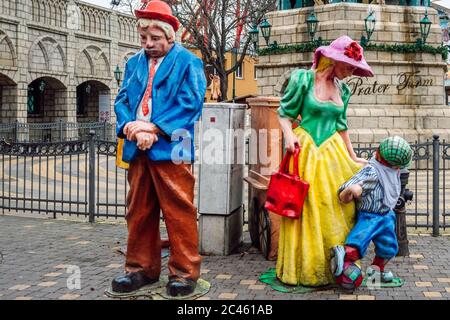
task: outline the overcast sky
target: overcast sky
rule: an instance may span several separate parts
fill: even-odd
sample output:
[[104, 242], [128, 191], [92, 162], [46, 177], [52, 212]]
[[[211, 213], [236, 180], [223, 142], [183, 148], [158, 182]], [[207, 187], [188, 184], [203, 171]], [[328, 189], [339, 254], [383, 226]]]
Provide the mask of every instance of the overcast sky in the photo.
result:
[[[110, 6], [111, 0], [82, 0], [82, 1], [105, 7], [107, 8], [111, 8], [111, 4]], [[445, 7], [450, 8], [450, 0], [432, 0], [432, 2], [437, 2], [441, 5]]]
[[438, 2], [439, 4], [448, 8], [450, 8], [450, 0], [434, 0], [431, 2]]
[[100, 6], [108, 8], [111, 8], [111, 4], [110, 6], [111, 0], [82, 0], [80, 1], [91, 3]]

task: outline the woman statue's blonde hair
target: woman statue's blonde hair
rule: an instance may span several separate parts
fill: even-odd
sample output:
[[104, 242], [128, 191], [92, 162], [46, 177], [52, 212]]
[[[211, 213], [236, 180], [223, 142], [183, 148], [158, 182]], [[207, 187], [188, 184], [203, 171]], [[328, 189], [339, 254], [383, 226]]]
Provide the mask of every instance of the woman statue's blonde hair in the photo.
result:
[[319, 59], [319, 61], [315, 70], [317, 71], [315, 72], [321, 72], [325, 70], [334, 65], [334, 61], [333, 60], [322, 55], [321, 55]]

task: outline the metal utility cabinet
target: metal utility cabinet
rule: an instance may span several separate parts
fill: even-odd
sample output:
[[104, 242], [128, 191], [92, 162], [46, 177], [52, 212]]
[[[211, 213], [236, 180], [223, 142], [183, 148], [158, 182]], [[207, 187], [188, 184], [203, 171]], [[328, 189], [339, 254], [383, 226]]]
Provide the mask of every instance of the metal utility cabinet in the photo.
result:
[[198, 201], [200, 240], [200, 250], [201, 254], [220, 255], [228, 255], [242, 243], [243, 223], [243, 178], [245, 161], [245, 138], [244, 134], [245, 104], [221, 103], [205, 103], [203, 109], [201, 122], [199, 128], [199, 149], [200, 153]]

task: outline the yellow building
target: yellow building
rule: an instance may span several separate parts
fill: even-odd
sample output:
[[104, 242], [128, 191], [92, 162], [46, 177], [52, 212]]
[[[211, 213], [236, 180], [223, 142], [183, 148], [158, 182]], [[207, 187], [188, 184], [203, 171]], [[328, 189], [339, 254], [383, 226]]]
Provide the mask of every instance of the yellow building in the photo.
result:
[[[242, 63], [242, 67], [238, 69], [236, 73], [235, 86], [235, 93], [236, 97], [240, 97], [250, 95], [257, 95], [257, 82], [256, 77], [255, 64], [257, 64], [257, 57], [247, 55]], [[233, 96], [233, 76], [231, 73], [228, 77], [228, 83], [227, 100], [232, 100]], [[225, 58], [226, 69], [230, 68], [233, 60], [232, 53], [227, 51]], [[206, 94], [206, 101], [209, 102], [211, 101], [211, 89], [208, 87]], [[189, 48], [189, 50], [201, 58], [200, 50], [193, 48]], [[210, 80], [208, 78], [208, 85], [210, 84]], [[239, 60], [239, 53], [238, 58]]]

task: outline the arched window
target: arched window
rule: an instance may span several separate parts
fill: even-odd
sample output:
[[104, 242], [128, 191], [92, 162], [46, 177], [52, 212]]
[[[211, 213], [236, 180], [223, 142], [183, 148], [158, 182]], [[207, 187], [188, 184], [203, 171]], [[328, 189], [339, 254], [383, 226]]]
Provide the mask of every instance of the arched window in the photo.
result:
[[46, 86], [46, 82], [41, 79], [37, 79], [31, 83], [28, 87], [28, 91], [27, 108], [28, 115], [42, 115], [44, 110], [44, 94]]

